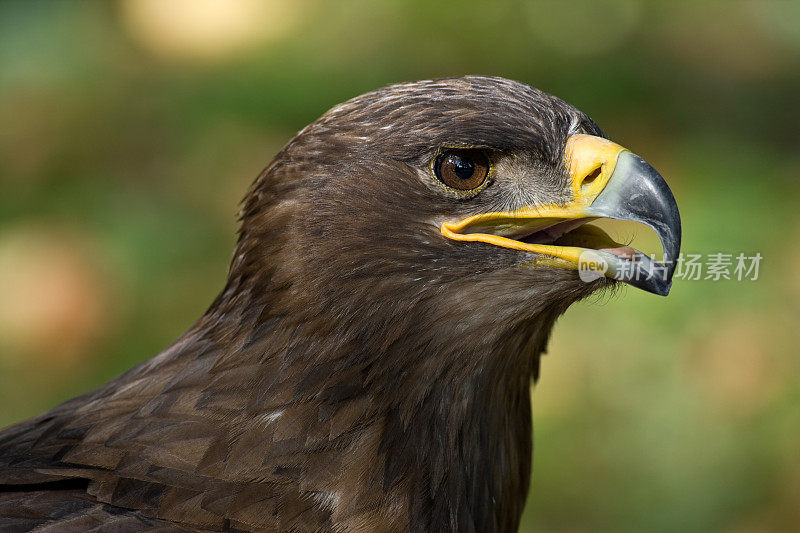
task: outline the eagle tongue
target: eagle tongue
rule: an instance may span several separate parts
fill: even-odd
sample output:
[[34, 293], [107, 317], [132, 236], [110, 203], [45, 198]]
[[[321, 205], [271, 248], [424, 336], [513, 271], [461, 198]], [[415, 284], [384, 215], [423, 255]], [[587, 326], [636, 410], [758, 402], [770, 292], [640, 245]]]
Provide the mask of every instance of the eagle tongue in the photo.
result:
[[615, 248], [601, 248], [600, 251], [611, 253], [611, 254], [626, 260], [630, 261], [634, 260], [637, 251], [633, 248], [629, 246], [622, 246]]
[[595, 219], [591, 218], [582, 218], [580, 219], [565, 220], [545, 227], [520, 239], [523, 242], [534, 244], [550, 244], [571, 231]]

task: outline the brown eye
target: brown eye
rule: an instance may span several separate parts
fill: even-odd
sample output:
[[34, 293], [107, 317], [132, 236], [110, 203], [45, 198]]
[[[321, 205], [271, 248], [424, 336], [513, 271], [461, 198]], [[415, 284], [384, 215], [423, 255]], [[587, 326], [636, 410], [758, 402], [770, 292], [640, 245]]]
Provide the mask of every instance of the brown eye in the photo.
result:
[[450, 150], [440, 155], [436, 160], [434, 170], [437, 178], [448, 187], [461, 190], [471, 190], [483, 185], [489, 170], [489, 162], [482, 151], [470, 149], [464, 150]]

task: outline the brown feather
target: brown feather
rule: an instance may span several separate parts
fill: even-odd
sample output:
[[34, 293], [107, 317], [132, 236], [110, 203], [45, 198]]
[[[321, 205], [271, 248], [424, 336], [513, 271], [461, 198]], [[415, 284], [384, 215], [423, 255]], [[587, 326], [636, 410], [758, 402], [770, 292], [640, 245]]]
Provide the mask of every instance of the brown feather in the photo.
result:
[[[439, 235], [435, 220], [526, 202], [564, 201], [568, 192], [560, 157], [570, 127], [598, 134], [588, 117], [561, 101], [518, 83], [498, 78], [470, 77], [396, 85], [365, 95], [334, 108], [292, 140], [253, 184], [241, 210], [242, 227], [225, 288], [201, 319], [168, 349], [98, 389], [0, 433], [0, 529], [78, 531], [244, 530], [263, 531], [516, 531], [529, 484], [531, 441], [529, 386], [554, 321], [571, 303], [604, 285], [603, 281], [585, 285], [569, 270], [521, 267], [531, 257], [510, 250], [449, 242]], [[486, 146], [518, 162], [534, 178], [523, 193], [496, 185], [473, 199], [458, 199], [425, 178], [430, 159], [441, 146]]]

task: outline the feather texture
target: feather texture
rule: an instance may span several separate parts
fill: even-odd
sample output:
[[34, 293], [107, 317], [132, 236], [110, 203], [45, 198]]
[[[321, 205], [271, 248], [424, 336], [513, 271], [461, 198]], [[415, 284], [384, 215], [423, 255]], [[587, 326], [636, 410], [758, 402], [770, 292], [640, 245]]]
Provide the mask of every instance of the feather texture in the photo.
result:
[[[577, 127], [594, 134], [599, 131], [585, 115], [557, 99], [522, 84], [498, 78], [468, 77], [397, 85], [375, 91], [334, 108], [292, 140], [253, 184], [241, 208], [242, 227], [224, 290], [198, 322], [167, 350], [97, 389], [0, 433], [0, 528], [4, 531], [476, 531], [516, 531], [529, 484], [531, 437], [529, 387], [555, 320], [570, 304], [606, 284], [604, 279], [587, 285], [567, 270], [529, 267], [531, 256], [505, 249], [449, 242], [438, 234], [437, 220], [516, 205], [567, 200], [568, 188], [560, 158], [567, 135]], [[446, 146], [486, 146], [517, 170], [476, 197], [457, 197], [430, 177], [430, 158]], [[514, 176], [529, 176], [523, 187]]]

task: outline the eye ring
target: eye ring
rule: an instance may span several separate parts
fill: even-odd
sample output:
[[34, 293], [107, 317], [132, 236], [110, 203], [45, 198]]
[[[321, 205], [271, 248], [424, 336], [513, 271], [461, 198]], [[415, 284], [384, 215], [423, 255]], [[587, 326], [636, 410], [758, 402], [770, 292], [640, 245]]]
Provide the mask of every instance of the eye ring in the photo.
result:
[[486, 181], [490, 168], [489, 160], [483, 151], [478, 149], [449, 149], [440, 154], [434, 162], [433, 168], [436, 178], [447, 187], [460, 191], [470, 191], [481, 187]]

